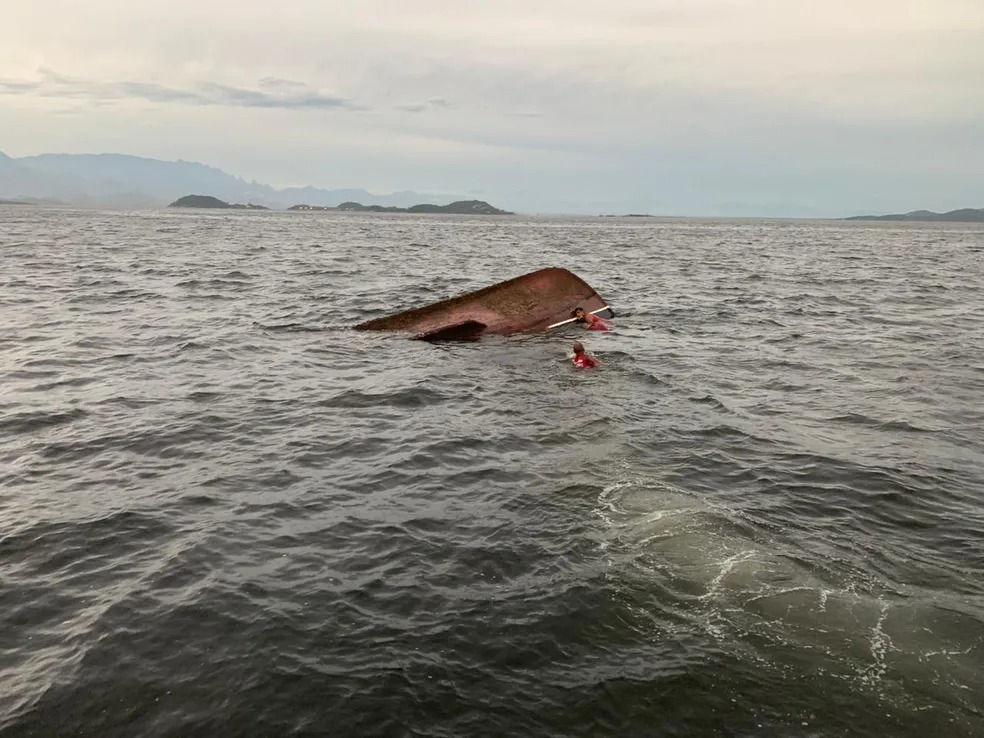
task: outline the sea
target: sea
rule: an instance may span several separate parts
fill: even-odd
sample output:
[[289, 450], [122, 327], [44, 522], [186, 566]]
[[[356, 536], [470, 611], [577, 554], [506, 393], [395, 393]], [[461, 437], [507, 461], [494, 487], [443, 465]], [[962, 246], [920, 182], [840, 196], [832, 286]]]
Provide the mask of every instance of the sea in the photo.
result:
[[[984, 224], [197, 211], [108, 211], [0, 207], [0, 737], [14, 736], [982, 736], [984, 717]], [[578, 329], [438, 345], [350, 329], [361, 321], [424, 304], [548, 266], [567, 267], [590, 283], [617, 312], [610, 334]], [[576, 371], [568, 358], [577, 339], [604, 362], [596, 371]]]

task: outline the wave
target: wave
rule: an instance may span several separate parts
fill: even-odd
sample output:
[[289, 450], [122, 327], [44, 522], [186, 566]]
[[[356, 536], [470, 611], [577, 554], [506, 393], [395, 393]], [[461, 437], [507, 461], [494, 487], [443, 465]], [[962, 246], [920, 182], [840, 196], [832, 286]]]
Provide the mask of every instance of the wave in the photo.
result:
[[[5, 255], [0, 321], [5, 362], [0, 391], [0, 554], [3, 558], [0, 730], [13, 735], [295, 733], [462, 735], [487, 733], [490, 714], [503, 734], [548, 735], [680, 733], [936, 735], [981, 734], [984, 570], [980, 560], [982, 451], [980, 317], [970, 309], [982, 265], [966, 247], [979, 233], [933, 228], [931, 249], [919, 229], [828, 223], [661, 219], [610, 225], [604, 219], [522, 218], [518, 220], [266, 215], [262, 218], [46, 210], [20, 216]], [[606, 368], [586, 376], [569, 371], [569, 334], [510, 337], [439, 346], [350, 331], [351, 323], [543, 266], [570, 263], [615, 304], [621, 327], [596, 343]]]
[[938, 429], [921, 426], [903, 419], [883, 420], [862, 413], [855, 412], [823, 417], [821, 421], [825, 423], [841, 423], [866, 427], [873, 427], [883, 430], [910, 433], [931, 433]]
[[32, 432], [32, 431], [71, 423], [85, 417], [89, 413], [79, 408], [73, 408], [62, 411], [26, 411], [14, 414], [0, 419], [0, 434], [18, 435]]

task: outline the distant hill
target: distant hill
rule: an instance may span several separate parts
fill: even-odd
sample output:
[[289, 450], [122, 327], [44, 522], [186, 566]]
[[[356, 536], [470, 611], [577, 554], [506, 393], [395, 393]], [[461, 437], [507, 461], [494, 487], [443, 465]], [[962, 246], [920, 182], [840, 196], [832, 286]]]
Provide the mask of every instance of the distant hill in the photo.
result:
[[904, 221], [927, 222], [984, 222], [984, 209], [966, 208], [940, 213], [924, 210], [912, 211], [904, 214], [874, 215], [867, 215], [848, 217], [843, 220], [878, 221]]
[[43, 173], [22, 165], [19, 160], [11, 158], [0, 152], [0, 198], [16, 200], [22, 200], [32, 197], [43, 197], [55, 199], [61, 197], [79, 183], [72, 181], [60, 181], [56, 178], [52, 178]]
[[211, 196], [193, 195], [187, 195], [169, 204], [168, 207], [179, 208], [232, 209], [268, 210], [268, 207], [250, 204], [232, 204]]
[[498, 209], [486, 202], [477, 200], [456, 201], [446, 205], [420, 204], [411, 206], [407, 208], [389, 207], [374, 205], [363, 205], [357, 202], [346, 202], [339, 205], [336, 210], [343, 211], [370, 212], [434, 213], [445, 214], [505, 215], [513, 215], [513, 213]]
[[[472, 200], [453, 202], [447, 205], [419, 204], [404, 208], [376, 205], [365, 205], [352, 201], [342, 203], [336, 207], [314, 206], [305, 204], [292, 206], [286, 209], [292, 211], [331, 211], [354, 212], [430, 213], [449, 214], [506, 215], [515, 214], [497, 208], [484, 201]], [[231, 204], [214, 196], [194, 195], [185, 195], [167, 206], [173, 208], [242, 209], [255, 209], [268, 210], [265, 206]]]
[[421, 202], [447, 203], [461, 198], [457, 196], [407, 191], [378, 196], [363, 189], [346, 189], [332, 190], [309, 187], [279, 188], [233, 176], [215, 167], [188, 161], [169, 161], [119, 154], [45, 154], [12, 159], [0, 152], [0, 198], [76, 205], [136, 208], [164, 206], [189, 192], [206, 192], [229, 203], [248, 202], [272, 208], [285, 208], [292, 203], [302, 202], [319, 207], [334, 207], [348, 200], [383, 206], [408, 207]]

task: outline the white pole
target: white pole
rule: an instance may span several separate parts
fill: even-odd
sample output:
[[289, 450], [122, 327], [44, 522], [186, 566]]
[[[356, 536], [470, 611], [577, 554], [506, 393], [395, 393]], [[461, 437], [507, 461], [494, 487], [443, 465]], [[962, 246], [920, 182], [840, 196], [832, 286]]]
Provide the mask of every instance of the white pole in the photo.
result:
[[[548, 326], [547, 325], [547, 330], [576, 321], [578, 318], [571, 318]], [[607, 305], [590, 312], [594, 314], [610, 309]]]

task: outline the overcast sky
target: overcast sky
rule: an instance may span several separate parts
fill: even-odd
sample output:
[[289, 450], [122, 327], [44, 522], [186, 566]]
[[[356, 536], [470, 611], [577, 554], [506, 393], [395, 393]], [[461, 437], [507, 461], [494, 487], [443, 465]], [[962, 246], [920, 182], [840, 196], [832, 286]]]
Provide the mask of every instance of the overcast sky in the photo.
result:
[[445, 192], [475, 195], [515, 210], [631, 210], [680, 214], [811, 210], [821, 214], [984, 206], [984, 0], [346, 0], [193, 0], [4, 0], [0, 28], [0, 149], [13, 157], [45, 152], [119, 152], [159, 158], [197, 160], [267, 184]]

